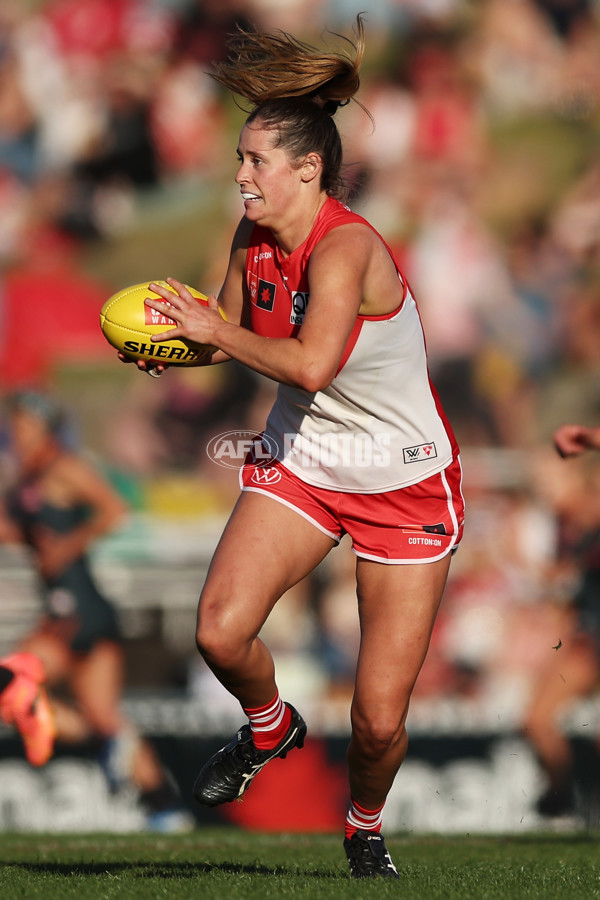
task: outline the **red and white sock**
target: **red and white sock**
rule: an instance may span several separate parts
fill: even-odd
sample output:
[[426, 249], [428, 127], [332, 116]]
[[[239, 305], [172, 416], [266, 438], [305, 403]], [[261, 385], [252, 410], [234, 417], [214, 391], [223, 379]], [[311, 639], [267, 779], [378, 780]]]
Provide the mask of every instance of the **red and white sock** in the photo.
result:
[[373, 832], [378, 832], [381, 830], [382, 816], [384, 805], [374, 810], [368, 810], [358, 804], [351, 797], [351, 804], [346, 817], [345, 826], [345, 837], [350, 839], [357, 830]]
[[258, 708], [244, 708], [244, 712], [248, 716], [252, 733], [253, 742], [257, 749], [272, 749], [281, 741], [288, 730], [291, 722], [291, 711], [281, 699], [278, 692], [270, 703]]

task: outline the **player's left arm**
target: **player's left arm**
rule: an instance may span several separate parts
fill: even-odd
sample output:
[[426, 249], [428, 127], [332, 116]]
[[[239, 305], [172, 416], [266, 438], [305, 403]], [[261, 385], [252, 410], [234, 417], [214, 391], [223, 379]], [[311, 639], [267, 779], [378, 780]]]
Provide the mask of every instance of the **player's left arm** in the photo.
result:
[[[176, 301], [169, 315], [178, 322], [178, 329], [170, 332], [171, 336], [183, 336], [201, 343], [213, 344], [226, 354], [267, 377], [314, 392], [327, 386], [335, 375], [362, 301], [365, 276], [372, 246], [366, 227], [352, 224], [334, 229], [325, 236], [313, 250], [309, 264], [309, 301], [304, 321], [296, 337], [288, 338], [271, 338], [255, 334], [242, 326], [226, 322], [214, 311], [203, 309], [194, 316], [193, 327], [187, 330], [185, 308], [179, 316]], [[151, 305], [161, 312], [161, 305], [153, 300]]]
[[308, 270], [309, 298], [304, 320], [297, 337], [299, 345], [298, 364], [303, 367], [308, 367], [308, 373], [314, 380], [314, 389], [321, 389], [329, 385], [338, 371], [340, 362], [364, 298], [365, 280], [371, 252], [371, 239], [364, 226], [352, 224], [332, 229], [316, 246], [310, 257]]

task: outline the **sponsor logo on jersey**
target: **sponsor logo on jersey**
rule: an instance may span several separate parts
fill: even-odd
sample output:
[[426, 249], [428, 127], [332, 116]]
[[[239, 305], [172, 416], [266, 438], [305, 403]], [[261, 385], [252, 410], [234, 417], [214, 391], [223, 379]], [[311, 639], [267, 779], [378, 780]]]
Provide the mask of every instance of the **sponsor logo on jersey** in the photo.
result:
[[408, 545], [414, 545], [425, 546], [440, 547], [445, 546], [440, 538], [436, 538], [421, 536], [414, 536], [408, 538]]
[[260, 279], [258, 282], [257, 292], [255, 302], [257, 307], [266, 311], [272, 312], [274, 304], [276, 289], [276, 285], [270, 282]]
[[409, 463], [420, 462], [438, 457], [434, 442], [431, 442], [403, 449], [403, 453], [404, 463], [408, 464]]
[[309, 300], [309, 292], [293, 291], [291, 295], [292, 303], [292, 308], [290, 316], [290, 323], [294, 325], [300, 325], [303, 323], [304, 317]]
[[282, 477], [280, 470], [274, 467], [268, 468], [262, 468], [258, 467], [252, 472], [251, 481], [256, 484], [265, 486], [274, 484], [280, 481]]

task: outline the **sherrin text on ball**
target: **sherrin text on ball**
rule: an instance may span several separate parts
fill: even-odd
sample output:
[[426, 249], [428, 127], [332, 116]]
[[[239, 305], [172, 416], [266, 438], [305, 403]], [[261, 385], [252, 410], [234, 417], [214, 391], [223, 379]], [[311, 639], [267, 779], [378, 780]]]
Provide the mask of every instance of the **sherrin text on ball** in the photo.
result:
[[[103, 333], [107, 340], [113, 347], [133, 360], [143, 360], [150, 363], [183, 366], [193, 365], [206, 353], [207, 346], [178, 338], [157, 342], [151, 342], [151, 336], [162, 333], [177, 324], [173, 319], [147, 306], [144, 301], [147, 297], [159, 296], [148, 288], [149, 281], [123, 288], [112, 295], [103, 305], [100, 312], [100, 325]], [[201, 303], [207, 304], [208, 300], [205, 294], [189, 286], [186, 286], [192, 295]], [[153, 280], [157, 284], [170, 289], [169, 285], [164, 281]]]

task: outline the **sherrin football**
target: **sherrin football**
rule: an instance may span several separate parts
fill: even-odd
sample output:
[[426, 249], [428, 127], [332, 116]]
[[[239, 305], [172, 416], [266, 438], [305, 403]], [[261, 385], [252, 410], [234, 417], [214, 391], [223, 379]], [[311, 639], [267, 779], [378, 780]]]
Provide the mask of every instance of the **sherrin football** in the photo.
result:
[[[145, 298], [155, 296], [163, 299], [149, 289], [147, 281], [121, 289], [111, 296], [103, 305], [100, 312], [100, 325], [103, 333], [109, 343], [116, 349], [132, 359], [178, 366], [193, 365], [206, 349], [205, 345], [189, 342], [179, 338], [153, 343], [149, 338], [154, 334], [162, 333], [177, 324], [174, 320], [148, 307], [144, 302]], [[192, 295], [200, 302], [206, 304], [207, 296], [191, 287], [187, 286]], [[155, 283], [170, 289], [166, 282], [156, 280]]]

